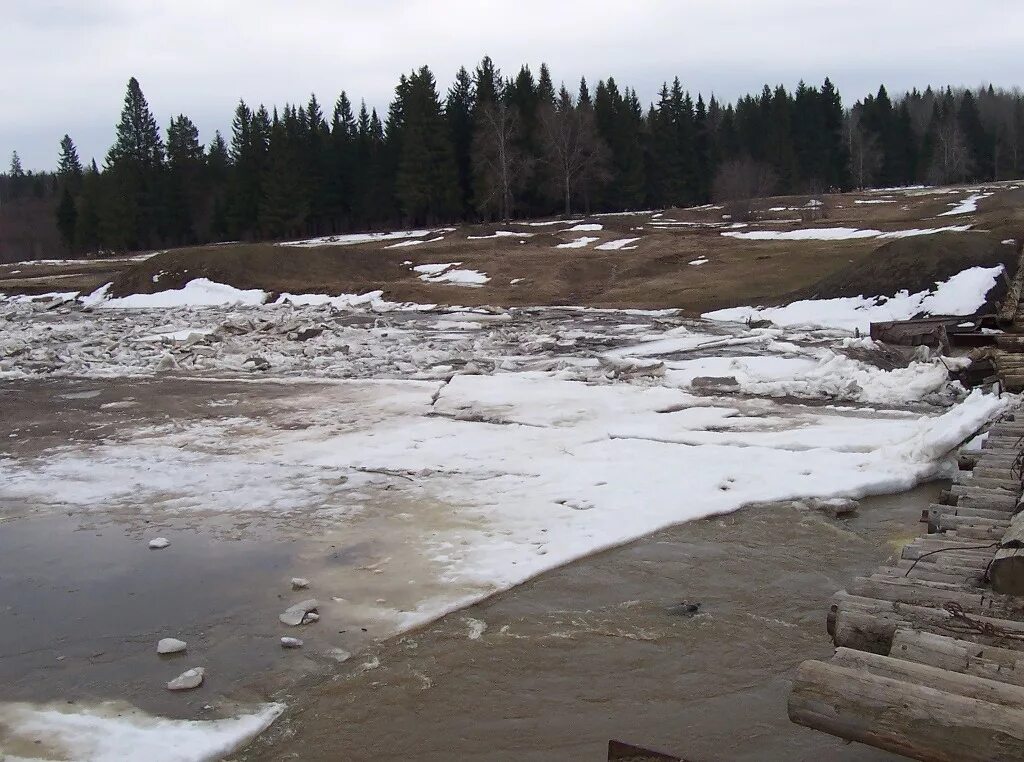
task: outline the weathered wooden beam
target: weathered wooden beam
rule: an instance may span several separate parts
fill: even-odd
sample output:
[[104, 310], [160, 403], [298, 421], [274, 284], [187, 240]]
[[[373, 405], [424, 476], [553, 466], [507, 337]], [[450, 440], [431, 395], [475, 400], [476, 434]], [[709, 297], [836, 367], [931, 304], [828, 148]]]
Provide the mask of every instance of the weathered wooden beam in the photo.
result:
[[933, 504], [922, 510], [922, 521], [929, 521], [934, 516], [943, 515], [964, 517], [985, 518], [993, 520], [1001, 520], [1009, 522], [1014, 515], [1010, 509], [991, 509]]
[[861, 597], [841, 592], [835, 595], [827, 619], [827, 627], [835, 645], [884, 654], [889, 654], [897, 627], [904, 626], [973, 642], [1024, 651], [1024, 622], [968, 614], [956, 615], [948, 609], [914, 605]]
[[1013, 595], [1024, 595], [1024, 512], [1016, 515], [1001, 539], [1000, 547], [992, 561], [989, 574], [993, 589], [997, 592]]
[[1003, 478], [980, 475], [977, 469], [972, 472], [960, 472], [956, 475], [955, 484], [959, 485], [984, 489], [1001, 489], [1019, 496], [1021, 489], [1021, 483], [1019, 479], [1013, 478]]
[[793, 722], [899, 754], [935, 762], [1000, 762], [1024, 759], [1024, 710], [949, 692], [916, 683], [822, 662], [810, 661], [799, 666], [789, 699], [789, 716]]
[[994, 646], [988, 646], [906, 627], [898, 627], [893, 639], [890, 654], [893, 658], [925, 664], [949, 670], [1017, 685], [1024, 686], [1024, 653]]
[[879, 600], [940, 609], [948, 605], [956, 606], [967, 614], [1024, 622], [1024, 598], [997, 594], [982, 590], [951, 586], [941, 583], [909, 578], [880, 580], [861, 577], [855, 579], [847, 591], [852, 595]]
[[[1016, 509], [1018, 502], [1018, 496], [1005, 490], [992, 490], [975, 487], [953, 484], [948, 491], [949, 499], [959, 505], [962, 498], [970, 498], [970, 504], [982, 507], [989, 505], [995, 508], [1001, 508]], [[947, 499], [940, 502], [947, 502]]]
[[910, 682], [942, 691], [1018, 709], [1024, 710], [1024, 688], [1013, 684], [951, 670], [928, 664], [843, 648], [838, 648], [830, 663], [850, 669], [855, 669], [879, 676]]

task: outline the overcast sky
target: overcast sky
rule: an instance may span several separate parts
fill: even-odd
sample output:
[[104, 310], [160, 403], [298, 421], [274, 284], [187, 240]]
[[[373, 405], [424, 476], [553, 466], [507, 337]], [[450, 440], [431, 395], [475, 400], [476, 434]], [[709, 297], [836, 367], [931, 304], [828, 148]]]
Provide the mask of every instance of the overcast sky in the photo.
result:
[[197, 124], [206, 143], [217, 128], [227, 132], [238, 98], [254, 103], [304, 102], [315, 91], [328, 115], [340, 90], [384, 111], [400, 73], [428, 63], [445, 89], [460, 64], [471, 68], [484, 55], [490, 55], [506, 75], [527, 62], [535, 72], [547, 61], [556, 83], [564, 79], [573, 89], [582, 74], [592, 83], [609, 75], [637, 90], [644, 104], [653, 99], [661, 82], [678, 74], [687, 89], [728, 99], [780, 82], [790, 88], [802, 79], [815, 84], [830, 75], [848, 105], [884, 82], [892, 92], [929, 84], [1024, 86], [1024, 2], [1017, 0], [559, 0], [0, 0], [3, 36], [0, 52], [0, 157], [5, 169], [12, 150], [18, 150], [26, 170], [54, 167], [59, 140], [66, 131], [74, 138], [85, 161], [94, 156], [100, 164], [113, 138], [128, 78], [136, 75], [162, 128], [175, 113], [187, 113]]

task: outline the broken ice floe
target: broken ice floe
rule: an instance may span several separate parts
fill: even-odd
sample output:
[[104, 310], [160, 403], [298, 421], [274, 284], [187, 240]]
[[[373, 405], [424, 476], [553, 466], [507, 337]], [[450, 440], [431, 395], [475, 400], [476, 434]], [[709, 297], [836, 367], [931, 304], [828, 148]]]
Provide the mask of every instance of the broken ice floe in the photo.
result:
[[181, 691], [190, 690], [198, 687], [203, 683], [205, 676], [205, 668], [201, 667], [194, 667], [184, 672], [173, 680], [167, 683], [167, 689], [171, 691]]

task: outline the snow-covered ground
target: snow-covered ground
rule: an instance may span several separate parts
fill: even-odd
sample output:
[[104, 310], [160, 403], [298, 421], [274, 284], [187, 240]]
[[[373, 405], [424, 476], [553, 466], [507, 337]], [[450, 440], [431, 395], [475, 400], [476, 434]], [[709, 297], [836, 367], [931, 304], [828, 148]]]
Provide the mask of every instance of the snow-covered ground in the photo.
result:
[[976, 267], [963, 271], [929, 290], [912, 294], [902, 291], [891, 297], [867, 297], [863, 296], [799, 301], [780, 307], [757, 308], [751, 307], [730, 308], [707, 313], [703, 317], [713, 320], [740, 321], [769, 320], [776, 325], [828, 327], [867, 333], [872, 322], [910, 319], [918, 314], [939, 315], [972, 315], [983, 305], [987, 294], [994, 286], [1004, 267], [998, 266], [989, 268]]
[[958, 225], [934, 228], [910, 229], [888, 232], [872, 229], [860, 229], [845, 227], [817, 228], [800, 229], [789, 231], [753, 231], [745, 232], [725, 231], [721, 235], [746, 240], [805, 241], [827, 241], [850, 240], [865, 238], [894, 239], [930, 235], [945, 232], [967, 232], [971, 225]]
[[151, 762], [193, 762], [220, 759], [234, 752], [269, 726], [283, 712], [283, 705], [269, 704], [248, 715], [218, 721], [182, 721], [150, 716], [130, 706], [115, 702], [107, 702], [86, 710], [76, 704], [62, 702], [58, 704], [39, 706], [24, 703], [0, 705], [0, 728], [9, 728], [9, 738], [0, 741], [0, 758], [12, 762], [37, 762], [41, 760], [87, 760], [91, 762], [120, 762], [145, 759]]
[[[0, 457], [0, 512], [28, 505], [41, 512], [189, 516], [199, 527], [206, 521], [278, 520], [314, 533], [328, 528], [384, 549], [366, 572], [372, 586], [318, 580], [319, 615], [327, 633], [359, 621], [375, 622], [385, 634], [403, 631], [574, 559], [683, 521], [738, 509], [745, 504], [808, 497], [853, 497], [904, 490], [939, 473], [948, 452], [1004, 408], [1007, 401], [978, 392], [968, 394], [947, 376], [956, 361], [922, 356], [890, 370], [869, 362], [876, 345], [851, 334], [871, 310], [973, 312], [999, 272], [976, 267], [924, 294], [794, 305], [774, 311], [744, 308], [697, 321], [662, 312], [567, 309], [458, 309], [388, 304], [378, 293], [364, 296], [284, 295], [274, 303], [206, 281], [144, 299], [89, 299], [90, 308], [0, 299], [0, 379], [179, 376], [290, 388], [279, 400], [280, 417], [251, 417], [210, 401], [210, 417], [161, 424], [124, 422], [115, 434], [91, 443], [70, 443], [31, 455]], [[118, 759], [122, 736], [157, 759], [202, 759], [158, 753], [166, 739], [199, 734], [215, 755], [271, 720], [272, 706], [232, 725], [162, 724], [145, 718], [112, 720], [103, 709], [53, 718], [48, 708], [0, 705], [0, 723], [22, 741], [50, 721], [61, 746], [90, 759]], [[416, 266], [425, 278], [451, 274], [457, 262]], [[741, 320], [767, 317], [776, 325], [752, 329]]]

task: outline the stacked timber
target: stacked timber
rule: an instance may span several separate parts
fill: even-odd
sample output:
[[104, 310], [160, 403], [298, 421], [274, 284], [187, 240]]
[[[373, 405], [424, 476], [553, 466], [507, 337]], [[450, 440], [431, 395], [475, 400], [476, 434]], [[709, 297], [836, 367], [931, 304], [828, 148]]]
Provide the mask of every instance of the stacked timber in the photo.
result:
[[899, 560], [855, 581], [833, 597], [826, 627], [837, 649], [831, 661], [807, 661], [799, 667], [789, 699], [789, 718], [799, 724], [920, 760], [1024, 760], [1024, 514], [1021, 494], [1024, 475], [1024, 422], [1010, 419], [994, 424], [981, 451], [961, 454], [960, 473], [939, 503], [922, 511], [929, 532], [903, 549]]
[[1024, 249], [1014, 277], [1010, 281], [1007, 294], [1000, 306], [997, 315], [998, 323], [1007, 330], [1004, 334], [996, 336], [996, 347], [991, 350], [990, 360], [1004, 388], [1013, 392], [1024, 391]]

